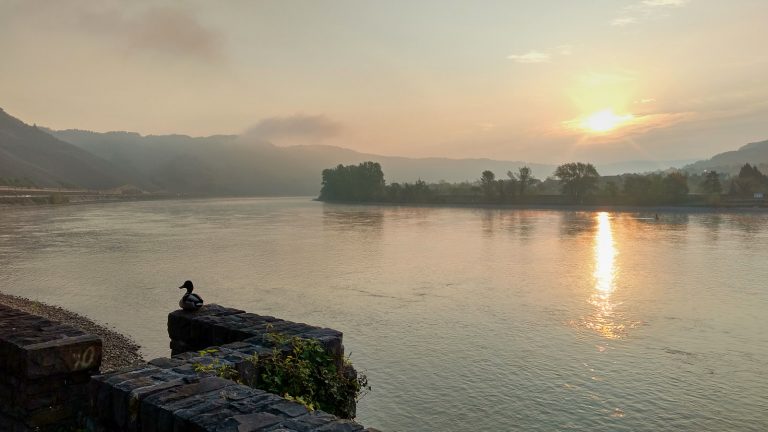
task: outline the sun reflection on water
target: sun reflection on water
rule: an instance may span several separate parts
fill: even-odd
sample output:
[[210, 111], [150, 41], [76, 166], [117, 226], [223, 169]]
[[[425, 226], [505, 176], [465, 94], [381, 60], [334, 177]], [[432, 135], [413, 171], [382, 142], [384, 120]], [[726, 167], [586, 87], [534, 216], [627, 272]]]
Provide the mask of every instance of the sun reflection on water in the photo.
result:
[[625, 335], [626, 328], [614, 310], [616, 306], [611, 297], [615, 289], [616, 270], [615, 259], [617, 252], [612, 233], [611, 220], [607, 212], [600, 212], [596, 217], [598, 223], [595, 241], [595, 264], [594, 268], [595, 290], [588, 302], [595, 307], [593, 314], [586, 319], [586, 327], [592, 329], [607, 339], [619, 339]]
[[614, 290], [615, 268], [615, 260], [616, 250], [614, 244], [611, 228], [611, 222], [607, 213], [602, 212], [597, 215], [598, 226], [596, 235], [595, 252], [595, 269], [594, 274], [596, 282], [595, 287], [598, 293], [607, 296]]

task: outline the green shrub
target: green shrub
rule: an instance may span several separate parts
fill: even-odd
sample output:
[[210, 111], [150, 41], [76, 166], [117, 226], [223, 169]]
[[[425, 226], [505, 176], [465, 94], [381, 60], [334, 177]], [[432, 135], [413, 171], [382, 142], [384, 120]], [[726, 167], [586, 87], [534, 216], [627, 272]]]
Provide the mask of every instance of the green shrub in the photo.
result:
[[[273, 347], [271, 354], [264, 356], [253, 355], [250, 359], [256, 373], [243, 377], [235, 368], [216, 359], [207, 365], [195, 363], [196, 372], [211, 374], [283, 396], [285, 398], [302, 404], [311, 410], [319, 409], [344, 418], [354, 418], [356, 410], [356, 402], [371, 389], [365, 374], [356, 372], [348, 358], [344, 358], [341, 367], [337, 367], [334, 357], [316, 340], [291, 337], [276, 333], [268, 333], [267, 340]], [[216, 352], [216, 350], [206, 350], [199, 352], [204, 355]]]
[[291, 338], [275, 333], [269, 333], [267, 337], [274, 345], [271, 355], [262, 357], [253, 356], [252, 360], [258, 372], [256, 376], [249, 385], [271, 392], [302, 403], [310, 409], [319, 409], [344, 418], [354, 418], [356, 403], [370, 388], [366, 375], [356, 372], [346, 357], [339, 370], [335, 360], [318, 341], [296, 337]]
[[[241, 380], [238, 371], [230, 365], [221, 363], [219, 359], [215, 358], [212, 363], [207, 365], [200, 363], [193, 364], [195, 372], [211, 374], [226, 379], [232, 380], [241, 383]], [[209, 349], [198, 352], [202, 355], [212, 354], [219, 351], [214, 349]]]

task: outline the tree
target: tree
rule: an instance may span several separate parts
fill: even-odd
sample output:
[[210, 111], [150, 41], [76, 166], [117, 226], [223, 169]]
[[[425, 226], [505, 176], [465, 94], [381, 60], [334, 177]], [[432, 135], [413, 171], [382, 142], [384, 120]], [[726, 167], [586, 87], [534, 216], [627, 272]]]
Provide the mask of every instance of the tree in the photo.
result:
[[701, 185], [702, 189], [707, 193], [712, 194], [720, 194], [722, 191], [722, 186], [717, 171], [708, 171]]
[[614, 199], [618, 196], [619, 190], [619, 189], [615, 181], [611, 180], [605, 184], [605, 188], [604, 190], [606, 195]]
[[507, 194], [509, 198], [513, 198], [518, 188], [518, 180], [515, 174], [511, 171], [507, 171], [507, 175], [509, 179], [505, 181], [505, 187]]
[[398, 183], [396, 182], [386, 186], [386, 196], [388, 201], [393, 202], [398, 202], [402, 201], [403, 187]]
[[750, 194], [764, 190], [768, 180], [766, 177], [758, 168], [747, 163], [741, 167], [740, 171], [736, 179], [733, 181], [732, 185], [733, 193]]
[[569, 163], [558, 166], [554, 174], [559, 179], [563, 193], [570, 196], [578, 203], [583, 203], [583, 199], [595, 190], [599, 176], [598, 172], [592, 164], [586, 163], [576, 162], [574, 163]]
[[486, 170], [482, 172], [480, 181], [484, 193], [488, 199], [492, 199], [494, 195], [496, 187], [495, 175], [491, 170]]
[[630, 202], [637, 204], [644, 205], [673, 204], [683, 202], [686, 198], [689, 192], [687, 175], [680, 172], [672, 172], [664, 176], [657, 173], [644, 175], [634, 174], [624, 176], [624, 193]]
[[402, 193], [402, 202], [428, 202], [432, 200], [433, 195], [432, 191], [427, 184], [423, 180], [419, 179], [414, 184], [406, 183], [404, 185]]
[[531, 185], [537, 180], [533, 177], [531, 168], [527, 166], [523, 166], [518, 169], [517, 179], [519, 183], [519, 191], [521, 196], [524, 195], [529, 185]]
[[645, 205], [654, 204], [660, 200], [661, 180], [660, 176], [655, 174], [649, 175], [631, 174], [624, 177], [624, 193], [630, 202], [636, 204]]
[[320, 196], [320, 200], [335, 201], [373, 201], [383, 198], [385, 191], [385, 185], [384, 176], [380, 164], [372, 162], [363, 162], [356, 166], [352, 165], [347, 166], [339, 165], [335, 168], [322, 170], [322, 186]]
[[670, 173], [662, 180], [664, 200], [671, 203], [679, 203], [684, 201], [689, 193], [688, 178], [686, 174], [681, 172], [676, 171]]

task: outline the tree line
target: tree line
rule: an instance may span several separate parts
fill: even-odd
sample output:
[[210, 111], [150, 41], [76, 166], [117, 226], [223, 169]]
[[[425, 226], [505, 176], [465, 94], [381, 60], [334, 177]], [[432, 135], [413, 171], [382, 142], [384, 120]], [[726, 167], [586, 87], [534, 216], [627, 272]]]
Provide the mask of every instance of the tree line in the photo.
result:
[[768, 178], [755, 166], [746, 163], [735, 178], [714, 171], [692, 174], [676, 170], [646, 174], [627, 174], [612, 176], [601, 176], [592, 163], [574, 162], [559, 165], [552, 174], [543, 180], [536, 177], [530, 167], [523, 166], [514, 171], [507, 171], [506, 178], [499, 178], [490, 170], [483, 171], [477, 180], [457, 183], [440, 182], [428, 183], [420, 179], [412, 183], [386, 183], [380, 163], [365, 162], [358, 165], [339, 166], [322, 171], [322, 186], [319, 200], [327, 201], [414, 203], [584, 204], [625, 205], [678, 205], [695, 202], [716, 203], [724, 190], [723, 183], [729, 182], [728, 195], [745, 196], [768, 190]]
[[35, 183], [27, 178], [5, 177], [0, 177], [0, 186], [19, 187], [35, 187], [36, 185]]

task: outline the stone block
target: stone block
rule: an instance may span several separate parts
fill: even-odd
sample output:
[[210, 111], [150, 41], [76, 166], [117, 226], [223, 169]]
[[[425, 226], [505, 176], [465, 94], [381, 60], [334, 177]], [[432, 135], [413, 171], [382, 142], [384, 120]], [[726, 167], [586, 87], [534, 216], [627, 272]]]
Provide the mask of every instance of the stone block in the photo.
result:
[[276, 415], [263, 412], [259, 412], [255, 413], [236, 415], [231, 418], [231, 422], [236, 425], [236, 431], [241, 432], [254, 432], [266, 429], [268, 427], [281, 423], [284, 419]]
[[102, 351], [102, 341], [94, 335], [79, 335], [24, 346], [20, 356], [20, 361], [16, 370], [9, 367], [9, 371], [20, 373], [32, 378], [83, 371], [97, 371], [101, 363]]
[[0, 430], [13, 430], [23, 425], [31, 430], [44, 430], [71, 426], [89, 398], [88, 383], [91, 375], [97, 372], [101, 362], [102, 344], [100, 339], [73, 327], [0, 305], [0, 413]]

